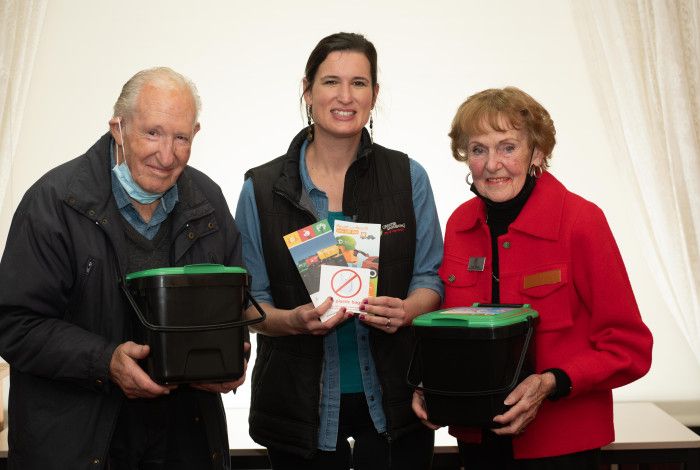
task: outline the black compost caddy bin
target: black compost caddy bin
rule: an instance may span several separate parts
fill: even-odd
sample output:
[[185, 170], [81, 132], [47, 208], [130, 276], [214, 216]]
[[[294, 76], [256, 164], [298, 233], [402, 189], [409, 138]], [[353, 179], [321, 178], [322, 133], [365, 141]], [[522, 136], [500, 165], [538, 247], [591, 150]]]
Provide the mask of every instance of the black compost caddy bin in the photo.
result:
[[498, 426], [491, 419], [509, 409], [502, 402], [523, 378], [534, 372], [533, 361], [533, 333], [538, 314], [527, 304], [476, 304], [470, 307], [459, 307], [435, 311], [418, 316], [413, 321], [417, 342], [408, 372], [408, 383], [416, 389], [423, 390], [429, 421], [442, 425], [460, 425], [492, 428]]
[[[248, 287], [250, 277], [244, 268], [207, 264], [153, 269], [131, 273], [126, 276], [123, 289], [139, 320], [134, 322], [136, 341], [150, 346], [150, 354], [141, 364], [154, 381], [163, 384], [171, 384], [201, 382], [220, 382], [238, 379], [244, 374], [243, 330], [246, 326], [264, 320], [265, 314], [249, 293]], [[247, 300], [251, 301], [262, 317], [249, 320], [242, 320]]]

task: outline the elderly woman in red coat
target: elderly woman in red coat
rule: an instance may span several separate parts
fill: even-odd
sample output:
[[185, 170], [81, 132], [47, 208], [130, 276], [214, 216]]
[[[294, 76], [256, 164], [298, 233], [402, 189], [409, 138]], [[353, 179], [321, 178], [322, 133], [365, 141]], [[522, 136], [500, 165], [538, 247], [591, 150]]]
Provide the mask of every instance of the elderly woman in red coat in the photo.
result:
[[[451, 426], [450, 433], [457, 437], [465, 468], [596, 469], [600, 448], [614, 440], [612, 389], [632, 382], [647, 373], [651, 363], [652, 335], [642, 321], [620, 253], [601, 209], [567, 190], [547, 169], [555, 142], [555, 128], [548, 112], [530, 96], [517, 88], [489, 89], [471, 96], [461, 105], [453, 121], [450, 134], [453, 157], [469, 166], [467, 180], [476, 196], [458, 207], [447, 222], [443, 263], [439, 272], [445, 286], [444, 308], [482, 303], [527, 303], [540, 313], [540, 321], [535, 334], [535, 372], [519, 384], [504, 401], [512, 408], [494, 418], [494, 429], [480, 430]], [[428, 424], [422, 395], [418, 391], [414, 396], [414, 412]], [[484, 263], [470, 263], [480, 257]]]

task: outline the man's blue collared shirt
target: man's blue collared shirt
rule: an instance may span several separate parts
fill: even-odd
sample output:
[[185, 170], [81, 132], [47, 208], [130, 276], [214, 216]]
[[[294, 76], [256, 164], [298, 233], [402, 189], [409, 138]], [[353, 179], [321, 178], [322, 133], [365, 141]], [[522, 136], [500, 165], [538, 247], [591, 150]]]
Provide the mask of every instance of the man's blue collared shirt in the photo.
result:
[[[442, 257], [443, 245], [441, 231], [429, 179], [423, 167], [414, 160], [410, 160], [410, 171], [413, 204], [416, 221], [416, 251], [414, 261], [413, 277], [409, 286], [409, 293], [418, 288], [429, 288], [443, 296], [443, 287], [437, 273]], [[252, 180], [248, 178], [243, 185], [236, 211], [236, 223], [242, 236], [244, 262], [252, 278], [251, 292], [256, 300], [274, 305], [263, 254], [259, 220]], [[340, 372], [337, 333], [333, 331], [324, 337], [324, 352], [318, 450], [335, 451], [338, 433], [340, 402]], [[386, 432], [386, 418], [383, 411], [380, 383], [370, 349], [368, 328], [355, 317], [356, 326], [359, 364], [362, 375], [362, 382], [370, 414], [377, 432]], [[305, 162], [306, 141], [300, 152], [299, 169], [303, 187], [308, 194], [315, 208], [319, 221], [328, 217], [328, 200], [326, 194], [314, 185], [309, 175]]]

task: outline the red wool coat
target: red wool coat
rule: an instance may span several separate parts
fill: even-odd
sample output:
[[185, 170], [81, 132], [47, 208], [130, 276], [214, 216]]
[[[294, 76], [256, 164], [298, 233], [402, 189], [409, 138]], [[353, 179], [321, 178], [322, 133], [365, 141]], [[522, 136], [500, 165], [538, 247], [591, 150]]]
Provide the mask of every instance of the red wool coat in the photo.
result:
[[[540, 321], [535, 332], [535, 360], [537, 372], [550, 368], [561, 368], [572, 379], [571, 395], [556, 401], [544, 400], [536, 416], [523, 433], [512, 440], [515, 458], [536, 458], [561, 455], [600, 447], [614, 441], [612, 389], [634, 381], [647, 373], [651, 363], [652, 335], [641, 318], [621, 256], [603, 213], [597, 206], [570, 192], [549, 173], [543, 173], [518, 217], [498, 240], [500, 272], [500, 298], [502, 303], [527, 303], [540, 313]], [[484, 202], [474, 197], [456, 209], [447, 223], [443, 263], [439, 272], [446, 287], [444, 308], [491, 302], [491, 244]], [[468, 271], [467, 267], [470, 257], [486, 257], [484, 271]], [[452, 427], [450, 433], [467, 440], [474, 434], [469, 429]]]

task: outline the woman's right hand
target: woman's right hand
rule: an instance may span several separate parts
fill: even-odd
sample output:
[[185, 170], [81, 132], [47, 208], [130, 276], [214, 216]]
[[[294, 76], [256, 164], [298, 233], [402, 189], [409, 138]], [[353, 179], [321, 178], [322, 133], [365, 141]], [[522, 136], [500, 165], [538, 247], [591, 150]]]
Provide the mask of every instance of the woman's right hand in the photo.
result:
[[428, 419], [424, 396], [422, 390], [415, 390], [413, 394], [412, 403], [412, 408], [417, 417], [418, 417], [425, 426], [433, 430], [438, 430], [441, 426], [431, 423]]
[[310, 303], [299, 306], [292, 310], [289, 319], [291, 329], [296, 334], [326, 335], [341, 323], [347, 319], [353, 317], [352, 313], [347, 313], [345, 308], [341, 308], [335, 315], [323, 322], [321, 321], [321, 317], [329, 310], [334, 300], [330, 297], [317, 307]]

